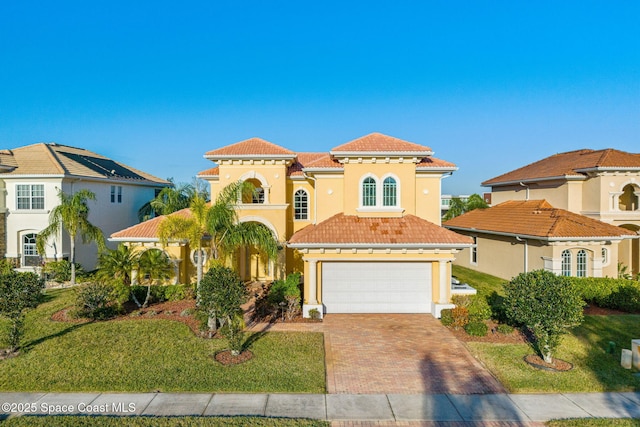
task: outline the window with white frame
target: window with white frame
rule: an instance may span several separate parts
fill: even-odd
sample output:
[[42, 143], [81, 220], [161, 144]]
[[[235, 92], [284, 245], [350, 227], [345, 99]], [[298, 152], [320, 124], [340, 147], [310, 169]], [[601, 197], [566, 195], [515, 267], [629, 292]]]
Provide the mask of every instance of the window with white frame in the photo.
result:
[[368, 177], [363, 180], [362, 185], [362, 206], [369, 207], [376, 206], [376, 190], [377, 192], [376, 180], [372, 177]]
[[36, 241], [37, 235], [33, 233], [23, 235], [22, 240], [22, 254], [23, 258], [22, 262], [22, 266], [38, 266], [40, 263], [40, 258], [37, 252], [36, 245]]
[[302, 189], [298, 189], [294, 195], [294, 218], [297, 220], [308, 220], [308, 195], [306, 191]]
[[473, 245], [471, 248], [471, 264], [477, 265], [477, 237], [475, 236], [473, 236]]
[[110, 196], [111, 203], [122, 203], [122, 186], [118, 186], [112, 185], [111, 188], [111, 198]]
[[18, 210], [43, 210], [45, 205], [44, 202], [44, 184], [16, 184], [16, 193], [17, 197], [16, 204]]
[[395, 179], [391, 177], [386, 177], [383, 182], [383, 206], [397, 206], [397, 184]]
[[570, 250], [564, 250], [561, 255], [561, 275], [564, 276], [571, 276], [571, 270], [572, 258]]
[[577, 263], [576, 276], [579, 277], [586, 277], [587, 275], [587, 252], [584, 250], [580, 250], [577, 254]]

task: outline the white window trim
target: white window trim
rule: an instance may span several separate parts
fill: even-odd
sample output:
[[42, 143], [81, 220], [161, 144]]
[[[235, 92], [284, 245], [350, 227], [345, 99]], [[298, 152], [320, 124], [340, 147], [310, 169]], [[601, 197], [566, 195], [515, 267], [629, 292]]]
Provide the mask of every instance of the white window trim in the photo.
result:
[[[378, 178], [374, 173], [366, 173], [359, 179], [358, 198], [358, 205], [357, 212], [403, 212], [404, 210], [401, 206], [401, 182], [397, 175], [391, 173], [387, 173], [380, 178]], [[384, 180], [389, 177], [394, 179], [396, 183], [396, 206], [384, 206], [383, 195]], [[363, 184], [365, 179], [372, 178], [376, 184], [376, 204], [373, 206], [363, 206]]]
[[[470, 265], [478, 266], [478, 244], [477, 242], [478, 240], [477, 236], [471, 236], [473, 240], [473, 245], [470, 247], [469, 258]], [[474, 252], [475, 254], [475, 262], [474, 259]]]
[[[30, 183], [16, 183], [14, 188], [15, 192], [15, 211], [23, 213], [31, 212], [38, 213], [46, 212], [46, 188], [45, 184], [41, 183]], [[19, 186], [29, 186], [29, 208], [19, 208], [18, 198], [19, 200], [18, 191]], [[42, 197], [43, 201], [43, 209], [34, 209], [33, 205], [32, 186], [42, 186], [43, 193]]]
[[[295, 189], [293, 197], [293, 215], [294, 221], [298, 221], [302, 222], [306, 221], [310, 221], [310, 197], [309, 192], [305, 189], [301, 187], [300, 187], [296, 189]], [[306, 195], [306, 218], [299, 218], [301, 219], [296, 218], [295, 209], [296, 211], [296, 194], [301, 191], [303, 191]]]
[[[585, 249], [581, 248], [576, 253], [576, 277], [590, 277], [589, 274], [589, 253], [590, 252]], [[580, 267], [580, 262], [581, 254], [584, 254], [584, 275], [582, 276], [579, 275]]]
[[604, 267], [609, 266], [611, 262], [611, 255], [610, 251], [608, 247], [603, 247], [601, 248], [602, 266]]
[[[566, 249], [561, 252], [561, 263], [560, 274], [563, 276], [567, 277], [571, 277], [573, 272], [573, 255], [571, 250], [570, 249]], [[564, 263], [564, 259], [563, 254], [565, 254], [566, 252], [569, 256], [569, 266], [568, 275], [565, 275]]]

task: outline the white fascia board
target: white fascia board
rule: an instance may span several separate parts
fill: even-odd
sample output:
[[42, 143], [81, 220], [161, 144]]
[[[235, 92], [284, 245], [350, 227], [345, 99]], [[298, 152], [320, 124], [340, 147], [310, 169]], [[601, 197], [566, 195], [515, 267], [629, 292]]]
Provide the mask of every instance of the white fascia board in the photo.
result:
[[315, 248], [336, 249], [338, 248], [343, 249], [407, 249], [453, 249], [464, 248], [473, 246], [472, 243], [465, 244], [465, 243], [454, 244], [448, 243], [434, 243], [388, 244], [346, 243], [306, 243], [292, 244], [287, 242], [286, 246], [297, 249], [311, 249]]
[[417, 172], [451, 172], [456, 171], [460, 168], [456, 167], [423, 167], [419, 166], [415, 168]]
[[551, 242], [558, 241], [574, 241], [578, 240], [587, 241], [597, 241], [620, 240], [627, 238], [623, 236], [584, 236], [562, 237], [557, 237], [539, 236], [515, 233], [500, 232], [480, 229], [459, 227], [443, 225], [446, 229], [464, 231], [472, 233], [477, 233], [495, 235], [517, 238], [536, 240]]
[[374, 157], [378, 158], [389, 157], [418, 157], [422, 158], [431, 156], [435, 153], [432, 151], [373, 151], [369, 152], [365, 151], [335, 151], [331, 150], [329, 154], [339, 157]]
[[219, 165], [220, 161], [229, 160], [293, 160], [298, 156], [295, 154], [280, 155], [270, 154], [260, 155], [256, 154], [248, 155], [206, 155], [205, 153], [204, 158], [212, 161]]
[[136, 242], [153, 243], [157, 243], [161, 241], [157, 238], [139, 238], [135, 237], [121, 238], [115, 238], [111, 237], [107, 239], [107, 240], [111, 242]]
[[544, 181], [564, 180], [571, 181], [583, 181], [587, 179], [587, 177], [580, 175], [563, 175], [561, 176], [548, 177], [540, 178], [532, 178], [519, 180], [505, 181], [500, 182], [492, 184], [481, 184], [481, 186], [486, 187], [494, 187], [510, 185], [516, 185], [522, 183], [532, 183]]
[[109, 178], [91, 177], [79, 175], [51, 174], [20, 174], [4, 175], [0, 174], [0, 178], [4, 180], [19, 179], [51, 179], [53, 178], [67, 180], [72, 180], [89, 181], [105, 183], [115, 183], [141, 186], [162, 187], [166, 187], [170, 185], [169, 181], [165, 183], [150, 181], [145, 179], [137, 180], [133, 180], [115, 177], [113, 178]]
[[578, 172], [585, 172], [616, 171], [625, 171], [623, 172], [632, 171], [640, 172], [640, 167], [591, 167], [593, 168], [588, 168], [574, 169]]
[[314, 174], [323, 173], [343, 173], [344, 169], [345, 168], [338, 167], [334, 167], [332, 168], [304, 168], [301, 170], [305, 173], [316, 173]]

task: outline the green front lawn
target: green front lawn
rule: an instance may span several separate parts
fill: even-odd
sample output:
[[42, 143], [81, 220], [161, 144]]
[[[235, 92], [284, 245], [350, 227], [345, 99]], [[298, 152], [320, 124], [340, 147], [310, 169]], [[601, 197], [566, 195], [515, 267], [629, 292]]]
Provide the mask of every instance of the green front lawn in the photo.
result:
[[640, 427], [640, 419], [608, 419], [596, 418], [594, 419], [579, 419], [557, 420], [547, 422], [546, 425], [550, 427]]
[[509, 281], [504, 279], [503, 279], [463, 267], [454, 265], [452, 269], [452, 275], [458, 278], [461, 282], [466, 283], [477, 290], [480, 294], [488, 296], [495, 292], [499, 295], [503, 295], [503, 284]]
[[272, 418], [254, 417], [123, 417], [91, 416], [49, 416], [45, 417], [23, 416], [0, 422], [0, 425], [10, 427], [48, 427], [52, 426], [63, 427], [119, 427], [123, 426], [136, 427], [237, 427], [245, 426], [266, 427], [327, 427], [331, 423], [324, 421], [297, 419]]
[[250, 350], [255, 354], [253, 359], [240, 365], [222, 366], [211, 357], [215, 352], [228, 347], [225, 339], [203, 339], [196, 337], [185, 324], [167, 320], [143, 319], [76, 324], [50, 321], [51, 314], [71, 304], [74, 296], [70, 290], [50, 291], [50, 300], [28, 314], [26, 323], [25, 350], [19, 357], [0, 361], [0, 391], [55, 391], [148, 392], [158, 390], [164, 392], [268, 392], [325, 393], [325, 379], [323, 337], [321, 333], [266, 333], [253, 335]]

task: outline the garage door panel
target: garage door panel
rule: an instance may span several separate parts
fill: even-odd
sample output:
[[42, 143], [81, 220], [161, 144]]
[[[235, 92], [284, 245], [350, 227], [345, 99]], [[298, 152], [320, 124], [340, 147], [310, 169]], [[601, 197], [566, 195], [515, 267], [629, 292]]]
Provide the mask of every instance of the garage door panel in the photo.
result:
[[431, 308], [431, 264], [422, 262], [325, 262], [322, 269], [323, 301], [327, 313], [429, 313]]

